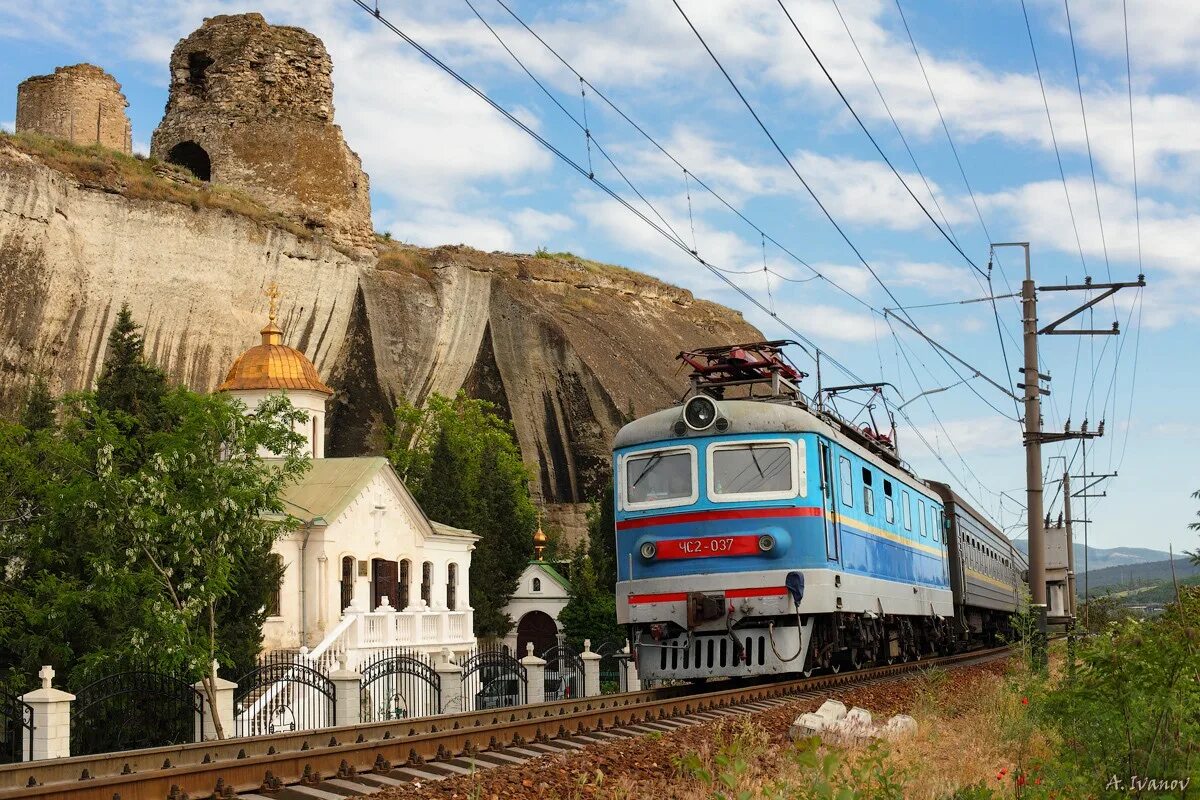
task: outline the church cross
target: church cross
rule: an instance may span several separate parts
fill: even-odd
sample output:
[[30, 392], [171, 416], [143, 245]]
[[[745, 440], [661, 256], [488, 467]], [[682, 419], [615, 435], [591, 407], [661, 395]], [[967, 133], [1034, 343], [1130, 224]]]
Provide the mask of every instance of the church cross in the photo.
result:
[[272, 282], [264, 293], [269, 299], [269, 319], [272, 324], [276, 321], [278, 308], [278, 301], [281, 295], [278, 286], [276, 282]]

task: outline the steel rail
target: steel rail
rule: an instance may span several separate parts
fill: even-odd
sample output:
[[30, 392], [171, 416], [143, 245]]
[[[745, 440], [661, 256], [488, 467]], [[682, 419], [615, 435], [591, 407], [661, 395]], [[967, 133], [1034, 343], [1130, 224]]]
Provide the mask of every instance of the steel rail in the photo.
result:
[[0, 798], [44, 798], [56, 800], [155, 800], [186, 794], [193, 798], [209, 797], [218, 789], [248, 792], [299, 783], [313, 785], [324, 779], [366, 773], [384, 774], [396, 767], [444, 761], [530, 742], [546, 742], [579, 734], [709, 711], [816, 690], [886, 679], [936, 666], [962, 665], [994, 659], [1010, 651], [1012, 645], [856, 671], [779, 681], [748, 680], [721, 682], [729, 688], [677, 686], [509, 708], [224, 740], [0, 766]]

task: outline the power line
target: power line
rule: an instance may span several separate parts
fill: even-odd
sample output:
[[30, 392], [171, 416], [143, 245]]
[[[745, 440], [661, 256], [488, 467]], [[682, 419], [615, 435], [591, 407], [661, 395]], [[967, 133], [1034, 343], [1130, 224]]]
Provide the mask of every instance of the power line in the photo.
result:
[[1021, 5], [1042, 97], [1049, 129], [1072, 226], [1074, 231], [1084, 277], [1088, 274], [1080, 236], [1069, 192], [1062, 160], [1053, 124], [1041, 71], [1025, 1], [1021, 0]]
[[[938, 101], [930, 79], [899, 0], [894, 1], [936, 111], [963, 181], [967, 189], [979, 222], [989, 244], [993, 241], [985, 222], [972, 187]], [[1003, 336], [997, 307], [992, 300], [992, 308], [1005, 367], [1006, 378], [1014, 374], [1011, 369]], [[1007, 392], [1013, 397], [1015, 420], [1020, 424], [1020, 409], [1016, 396], [1011, 392]], [[991, 287], [990, 269], [987, 278], [989, 295], [995, 294]]]
[[965, 252], [937, 221], [903, 178], [858, 114], [838, 84], [815, 51], [784, 4], [782, 0], [776, 1], [795, 31], [862, 130], [891, 171], [904, 187], [909, 195], [917, 204], [940, 233], [973, 269], [981, 275], [986, 275], [983, 271]]
[[[823, 351], [809, 338], [784, 320], [702, 258], [688, 249], [686, 245], [661, 227], [561, 150], [531, 128], [386, 18], [364, 0], [353, 0], [357, 5], [465, 88], [478, 97], [582, 176], [586, 178], [673, 245], [686, 253], [759, 309], [771, 315], [779, 324], [813, 349], [814, 353], [804, 350], [809, 357], [821, 356], [850, 379], [860, 383], [864, 380], [827, 352]], [[954, 472], [928, 441], [909, 416], [901, 410], [900, 414], [934, 457], [954, 476]]]
[[[854, 254], [897, 307], [903, 307], [892, 291], [880, 277], [829, 211], [807, 181], [798, 170], [719, 59], [679, 4], [678, 0], [671, 0], [687, 24], [757, 123], [777, 151], [831, 224]], [[1012, 419], [971, 386], [967, 384], [971, 391], [997, 413]], [[939, 355], [957, 376], [962, 377], [939, 351]], [[915, 331], [919, 329], [915, 322], [906, 314]], [[993, 381], [989, 381], [994, 385], [998, 385]]]
[[1090, 141], [1084, 100], [1069, 6], [1069, 0], [1064, 1], [1068, 30], [1082, 118], [1089, 164], [1094, 192], [1101, 239], [1108, 280], [1112, 281], [1111, 272], [1099, 196], [1098, 187]]

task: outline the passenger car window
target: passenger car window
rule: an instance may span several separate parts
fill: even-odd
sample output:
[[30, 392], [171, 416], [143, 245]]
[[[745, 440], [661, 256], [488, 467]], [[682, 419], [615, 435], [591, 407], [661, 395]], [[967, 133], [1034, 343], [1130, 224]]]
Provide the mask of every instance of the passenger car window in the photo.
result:
[[794, 494], [793, 477], [793, 449], [784, 443], [759, 444], [747, 443], [734, 446], [715, 446], [711, 453], [711, 489], [714, 495], [726, 495], [778, 493], [788, 495]]
[[673, 500], [685, 499], [693, 496], [695, 487], [694, 472], [694, 453], [688, 449], [640, 453], [628, 457], [625, 462], [625, 502], [627, 506], [651, 505]]

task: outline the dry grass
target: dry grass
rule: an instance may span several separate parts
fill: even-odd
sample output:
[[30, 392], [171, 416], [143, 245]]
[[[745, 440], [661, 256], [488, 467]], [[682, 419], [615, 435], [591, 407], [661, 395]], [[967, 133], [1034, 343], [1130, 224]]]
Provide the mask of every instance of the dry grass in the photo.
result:
[[172, 203], [188, 206], [195, 210], [214, 209], [236, 214], [256, 222], [284, 230], [302, 239], [315, 239], [314, 233], [294, 220], [271, 210], [244, 194], [232, 188], [199, 181], [182, 168], [153, 159], [127, 155], [98, 145], [78, 145], [64, 140], [27, 133], [12, 134], [0, 133], [0, 155], [6, 145], [73, 179], [83, 187], [116, 193], [130, 199]]

